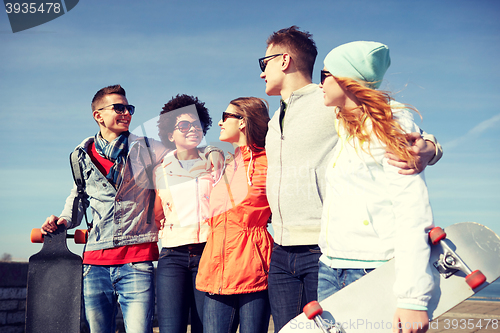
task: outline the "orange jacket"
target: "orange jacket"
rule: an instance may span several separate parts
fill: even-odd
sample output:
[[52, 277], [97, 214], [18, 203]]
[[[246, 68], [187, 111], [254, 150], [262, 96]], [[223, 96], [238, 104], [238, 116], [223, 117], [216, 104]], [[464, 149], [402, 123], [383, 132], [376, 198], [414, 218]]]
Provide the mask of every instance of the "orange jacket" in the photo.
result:
[[196, 281], [196, 288], [201, 291], [217, 294], [237, 294], [254, 292], [266, 290], [270, 259], [273, 242], [272, 237], [267, 230], [267, 223], [271, 212], [267, 201], [266, 192], [267, 159], [264, 151], [256, 152], [245, 146], [236, 149], [235, 155], [230, 155], [226, 160], [225, 174], [213, 189], [210, 198], [210, 208], [212, 216], [209, 222], [211, 229], [203, 254], [200, 261]]

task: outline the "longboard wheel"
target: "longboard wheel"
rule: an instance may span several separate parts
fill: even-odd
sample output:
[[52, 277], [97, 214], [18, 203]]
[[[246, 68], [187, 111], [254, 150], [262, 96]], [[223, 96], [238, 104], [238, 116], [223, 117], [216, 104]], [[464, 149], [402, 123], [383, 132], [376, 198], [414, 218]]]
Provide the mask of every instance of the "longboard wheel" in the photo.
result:
[[30, 237], [32, 243], [43, 243], [44, 241], [43, 235], [40, 228], [36, 228], [32, 229]]
[[317, 316], [322, 314], [323, 312], [323, 310], [319, 302], [315, 301], [311, 301], [311, 302], [305, 305], [303, 309], [303, 311], [308, 319], [310, 319], [310, 320]]
[[442, 228], [440, 227], [436, 227], [432, 229], [431, 229], [429, 233], [429, 238], [432, 244], [434, 245], [438, 243], [442, 240], [446, 238], [446, 234]]
[[476, 270], [474, 271], [468, 275], [467, 275], [465, 279], [467, 284], [473, 289], [477, 288], [478, 287], [483, 284], [486, 280], [486, 278], [484, 274], [479, 270]]
[[74, 242], [77, 244], [84, 244], [87, 242], [88, 236], [88, 230], [86, 230], [76, 229], [74, 235]]

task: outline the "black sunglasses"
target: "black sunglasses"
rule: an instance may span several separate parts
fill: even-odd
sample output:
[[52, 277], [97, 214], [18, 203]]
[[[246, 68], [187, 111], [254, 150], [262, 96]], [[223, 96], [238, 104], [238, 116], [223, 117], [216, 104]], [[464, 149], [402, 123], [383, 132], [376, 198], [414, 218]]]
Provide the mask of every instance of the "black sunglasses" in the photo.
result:
[[320, 80], [321, 84], [324, 84], [325, 79], [330, 76], [333, 76], [329, 71], [321, 70], [321, 75]]
[[267, 60], [269, 61], [263, 61], [266, 59], [271, 58], [282, 55], [284, 54], [273, 54], [275, 55], [271, 55], [264, 57], [260, 58], [259, 61], [260, 68], [262, 71], [263, 72], [265, 71], [267, 64], [271, 59]]
[[225, 122], [229, 117], [239, 119], [243, 119], [243, 117], [239, 115], [234, 114], [225, 112], [223, 112], [222, 117], [222, 122]]
[[190, 122], [186, 120], [184, 120], [177, 123], [177, 124], [174, 128], [174, 130], [177, 129], [182, 133], [186, 133], [193, 127], [195, 130], [200, 131], [202, 130], [202, 126], [201, 122], [197, 120], [198, 121]]
[[129, 115], [133, 115], [135, 111], [135, 106], [131, 105], [126, 105], [119, 103], [115, 103], [93, 111], [99, 111], [104, 109], [110, 106], [113, 106], [113, 110], [118, 114], [124, 114], [126, 109], [131, 114]]

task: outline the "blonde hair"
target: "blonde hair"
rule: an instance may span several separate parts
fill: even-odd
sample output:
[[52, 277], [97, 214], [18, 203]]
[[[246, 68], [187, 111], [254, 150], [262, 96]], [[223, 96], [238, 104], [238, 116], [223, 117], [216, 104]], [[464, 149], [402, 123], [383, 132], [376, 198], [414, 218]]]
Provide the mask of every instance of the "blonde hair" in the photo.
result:
[[[370, 133], [366, 132], [365, 123], [368, 119], [372, 122], [372, 131], [379, 140], [386, 145], [387, 149], [393, 153], [399, 158], [406, 161], [415, 168], [416, 164], [416, 157], [409, 151], [410, 144], [406, 137], [405, 133], [398, 122], [393, 118], [392, 108], [406, 108], [418, 112], [415, 108], [409, 105], [393, 106], [389, 104], [392, 99], [389, 93], [368, 88], [360, 82], [350, 78], [334, 77], [341, 87], [355, 96], [359, 104], [358, 108], [350, 109], [341, 109], [337, 116], [340, 120], [345, 128], [347, 133], [355, 137], [360, 141], [370, 143]], [[361, 110], [361, 114], [357, 111], [357, 110]]]

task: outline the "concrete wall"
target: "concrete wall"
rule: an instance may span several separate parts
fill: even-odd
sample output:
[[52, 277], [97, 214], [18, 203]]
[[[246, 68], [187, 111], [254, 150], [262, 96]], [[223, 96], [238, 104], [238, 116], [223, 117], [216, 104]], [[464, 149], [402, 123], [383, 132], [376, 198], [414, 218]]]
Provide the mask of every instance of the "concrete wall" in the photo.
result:
[[0, 332], [5, 333], [20, 333], [24, 332], [25, 320], [26, 290], [27, 282], [28, 263], [6, 262], [0, 262]]

